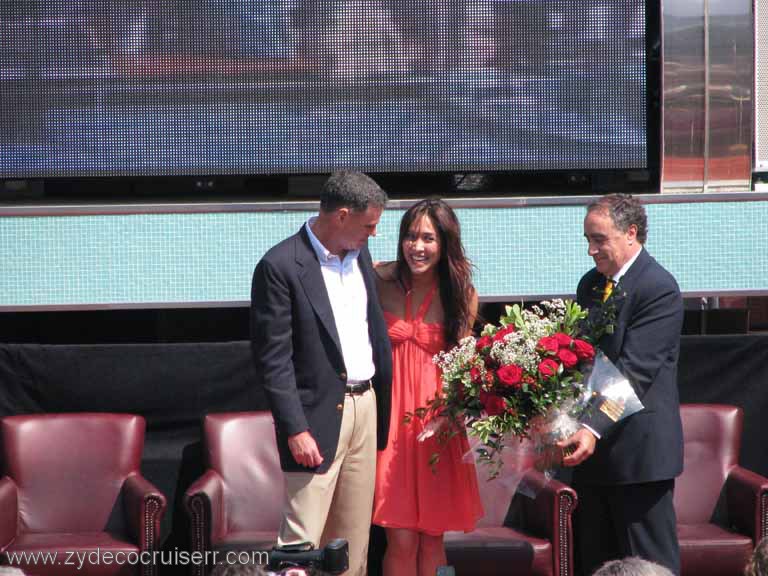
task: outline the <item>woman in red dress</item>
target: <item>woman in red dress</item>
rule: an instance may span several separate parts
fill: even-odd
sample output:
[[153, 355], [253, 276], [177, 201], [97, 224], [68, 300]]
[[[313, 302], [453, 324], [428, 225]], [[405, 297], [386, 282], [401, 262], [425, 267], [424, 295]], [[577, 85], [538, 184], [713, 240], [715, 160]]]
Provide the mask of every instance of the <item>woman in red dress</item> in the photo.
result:
[[[470, 333], [477, 311], [477, 295], [471, 281], [471, 264], [464, 255], [458, 220], [450, 207], [439, 199], [426, 199], [415, 204], [404, 214], [400, 228], [397, 261], [377, 265], [378, 289], [393, 349], [392, 405], [388, 447], [378, 453], [373, 522], [386, 529], [387, 547], [383, 562], [384, 576], [434, 576], [437, 567], [446, 564], [442, 533], [451, 530], [471, 531], [483, 513], [473, 463], [463, 459], [469, 448], [465, 434], [455, 435], [448, 443], [439, 444], [435, 435], [421, 442], [418, 437], [424, 426], [419, 421], [403, 424], [404, 413], [412, 412], [440, 392], [440, 370], [431, 360], [437, 352], [450, 348]], [[435, 470], [430, 465], [430, 457], [434, 453], [441, 455]]]

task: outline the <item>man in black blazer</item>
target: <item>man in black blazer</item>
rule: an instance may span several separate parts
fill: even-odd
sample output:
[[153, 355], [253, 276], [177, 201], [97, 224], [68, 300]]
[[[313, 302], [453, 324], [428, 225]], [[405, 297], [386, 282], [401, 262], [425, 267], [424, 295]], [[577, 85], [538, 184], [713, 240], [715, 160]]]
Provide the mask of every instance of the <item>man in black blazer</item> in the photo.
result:
[[278, 450], [285, 479], [286, 499], [278, 546], [309, 544], [318, 548], [333, 537], [349, 540], [350, 575], [364, 575], [373, 500], [376, 451], [386, 445], [390, 412], [391, 352], [386, 325], [379, 303], [367, 240], [374, 235], [387, 198], [383, 190], [370, 178], [358, 172], [334, 173], [323, 186], [319, 215], [309, 219], [299, 232], [271, 248], [258, 263], [253, 276], [251, 312], [252, 349], [257, 373], [275, 420]]
[[584, 223], [584, 233], [596, 266], [583, 276], [578, 286], [577, 299], [581, 306], [590, 308], [589, 322], [604, 323], [607, 330], [597, 344], [629, 380], [645, 408], [613, 426], [603, 428], [595, 418], [560, 445], [574, 451], [563, 459], [565, 466], [575, 466], [573, 481], [580, 503], [575, 513], [577, 548], [583, 575], [587, 576], [606, 560], [635, 556], [660, 563], [679, 575], [679, 554], [673, 498], [674, 478], [681, 473], [683, 464], [683, 443], [677, 383], [677, 366], [683, 315], [682, 298], [676, 280], [644, 250], [647, 231], [647, 217], [638, 200], [628, 195], [608, 195], [590, 205]]

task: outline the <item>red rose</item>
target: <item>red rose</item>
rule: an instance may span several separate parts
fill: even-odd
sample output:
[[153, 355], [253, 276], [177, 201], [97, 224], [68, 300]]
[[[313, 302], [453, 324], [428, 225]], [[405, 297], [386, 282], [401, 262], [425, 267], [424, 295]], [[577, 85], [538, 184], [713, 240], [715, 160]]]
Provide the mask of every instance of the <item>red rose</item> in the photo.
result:
[[592, 360], [595, 355], [595, 350], [593, 346], [589, 343], [583, 340], [575, 339], [573, 343], [573, 347], [574, 351], [580, 360]]
[[544, 337], [539, 340], [537, 344], [537, 348], [545, 352], [553, 353], [557, 352], [560, 346], [557, 340], [553, 335], [548, 337]]
[[480, 390], [479, 398], [486, 412], [490, 416], [502, 415], [506, 410], [506, 404], [504, 398], [483, 390]]
[[538, 368], [539, 374], [545, 378], [553, 377], [557, 372], [559, 368], [559, 363], [551, 358], [546, 358], [539, 364]]
[[480, 351], [487, 347], [489, 347], [492, 345], [492, 341], [491, 337], [487, 336], [482, 336], [476, 343], [476, 350]]
[[569, 348], [573, 340], [570, 336], [564, 333], [560, 332], [555, 334], [554, 334], [553, 338], [557, 340], [559, 348]]
[[571, 368], [575, 367], [578, 363], [578, 356], [573, 352], [569, 349], [563, 348], [557, 352], [557, 356], [566, 368]]
[[507, 386], [513, 386], [519, 389], [519, 385], [522, 379], [523, 372], [522, 368], [516, 365], [505, 365], [498, 369], [496, 374], [501, 383]]
[[476, 367], [473, 366], [470, 370], [470, 377], [472, 382], [477, 384], [481, 383], [482, 379], [482, 375], [480, 369]]
[[510, 325], [500, 330], [494, 334], [493, 339], [494, 342], [503, 341], [504, 337], [508, 334], [512, 333], [516, 330], [514, 325]]

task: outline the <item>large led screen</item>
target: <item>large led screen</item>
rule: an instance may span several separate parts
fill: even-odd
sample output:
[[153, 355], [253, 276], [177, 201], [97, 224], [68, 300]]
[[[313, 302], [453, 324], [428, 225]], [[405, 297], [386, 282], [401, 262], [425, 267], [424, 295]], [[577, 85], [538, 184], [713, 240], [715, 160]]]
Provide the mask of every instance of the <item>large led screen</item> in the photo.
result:
[[635, 0], [101, 0], [1, 0], [0, 5], [0, 179], [92, 176], [294, 174], [352, 168], [375, 172], [428, 171], [517, 171], [639, 169], [648, 168], [646, 40], [646, 4]]

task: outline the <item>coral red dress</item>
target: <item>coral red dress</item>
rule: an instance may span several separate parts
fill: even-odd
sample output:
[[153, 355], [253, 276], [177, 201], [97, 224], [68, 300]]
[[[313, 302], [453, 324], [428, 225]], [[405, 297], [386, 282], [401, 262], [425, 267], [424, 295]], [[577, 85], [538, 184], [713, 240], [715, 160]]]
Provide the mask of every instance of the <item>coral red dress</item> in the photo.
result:
[[[440, 370], [432, 361], [433, 356], [445, 347], [442, 324], [423, 322], [436, 292], [436, 285], [428, 293], [414, 318], [410, 319], [411, 301], [410, 291], [406, 296], [405, 319], [385, 312], [393, 353], [392, 405], [388, 444], [386, 449], [378, 453], [373, 523], [388, 528], [403, 528], [438, 536], [448, 530], [471, 531], [483, 513], [474, 465], [462, 459], [469, 449], [466, 435], [455, 435], [448, 444], [440, 445], [434, 436], [422, 442], [416, 439], [424, 424], [415, 420], [408, 424], [403, 423], [404, 414], [424, 405], [440, 389]], [[429, 463], [431, 454], [440, 453], [440, 459], [434, 472]]]

